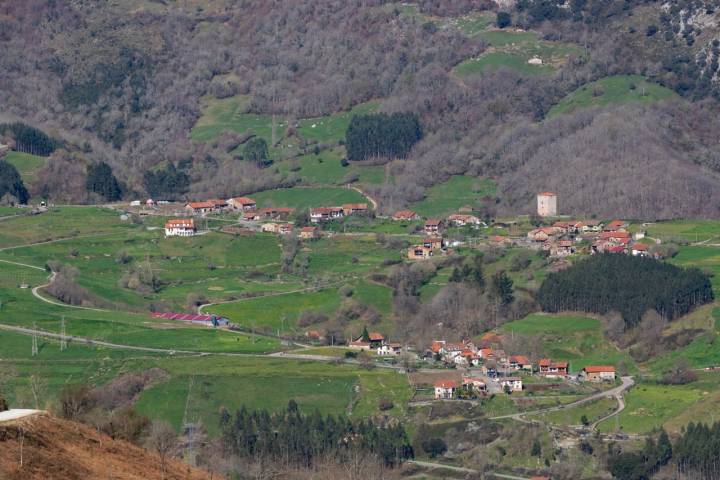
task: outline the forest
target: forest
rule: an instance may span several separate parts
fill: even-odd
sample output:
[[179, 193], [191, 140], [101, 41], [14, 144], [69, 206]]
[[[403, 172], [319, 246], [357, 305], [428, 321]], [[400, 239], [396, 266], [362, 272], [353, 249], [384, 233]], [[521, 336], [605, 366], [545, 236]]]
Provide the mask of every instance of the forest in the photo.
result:
[[565, 270], [547, 275], [537, 294], [537, 299], [543, 310], [548, 312], [571, 311], [580, 311], [603, 314], [613, 311], [619, 311], [628, 329], [637, 325], [648, 310], [654, 310], [666, 320], [671, 320], [688, 313], [698, 306], [710, 302], [714, 299], [710, 278], [697, 269], [685, 269], [650, 258], [611, 254], [597, 254], [574, 264]]
[[[213, 192], [228, 196], [297, 184], [297, 176], [268, 166], [268, 158], [242, 163], [227, 145], [238, 144], [229, 131], [209, 143], [191, 141], [187, 136], [202, 114], [206, 99], [248, 98], [242, 114], [275, 115], [293, 125], [299, 120], [340, 113], [369, 100], [378, 101], [381, 115], [408, 114], [407, 135], [372, 143], [367, 135], [347, 138], [347, 160], [382, 154], [392, 181], [362, 186], [380, 202], [381, 212], [392, 212], [422, 199], [429, 188], [459, 174], [497, 179], [497, 214], [530, 212], [536, 190], [552, 189], [561, 195], [563, 213], [645, 218], [720, 217], [720, 153], [714, 139], [720, 118], [717, 102], [718, 43], [712, 40], [716, 28], [688, 27], [687, 15], [706, 16], [702, 6], [683, 0], [673, 0], [666, 12], [651, 2], [574, 1], [567, 10], [554, 0], [526, 0], [499, 6], [492, 2], [442, 0], [418, 1], [413, 14], [387, 1], [349, 2], [322, 0], [315, 2], [254, 1], [182, 11], [153, 1], [153, 8], [130, 9], [126, 3], [80, 5], [72, 1], [11, 0], [0, 5], [0, 90], [0, 120], [9, 124], [19, 121], [50, 133], [58, 141], [43, 170], [26, 186], [30, 194], [48, 196], [54, 201], [93, 202], [83, 180], [64, 184], [55, 180], [53, 172], [83, 170], [89, 165], [106, 161], [126, 193], [201, 197]], [[499, 68], [460, 78], [453, 69], [461, 62], [481, 56], [492, 46], [487, 39], [452, 27], [461, 15], [503, 10], [508, 29], [529, 29], [543, 42], [564, 42], [574, 51], [548, 75], [529, 75], [513, 68]], [[675, 93], [675, 97], [659, 103], [609, 104], [550, 116], [551, 107], [588, 83], [616, 75], [641, 75]], [[186, 175], [149, 178], [172, 163]], [[297, 140], [291, 126], [281, 140]]]
[[346, 462], [351, 454], [366, 453], [374, 456], [387, 467], [398, 466], [405, 460], [413, 458], [413, 450], [402, 424], [396, 421], [386, 425], [377, 424], [372, 420], [350, 420], [342, 416], [323, 416], [317, 411], [311, 414], [302, 414], [294, 400], [290, 400], [285, 411], [271, 414], [264, 410], [248, 411], [244, 406], [233, 416], [226, 410], [221, 411], [220, 422], [222, 433], [222, 447], [226, 453], [248, 459], [264, 458], [267, 462], [276, 461], [286, 465], [309, 466], [319, 459], [334, 458], [337, 463]]
[[346, 142], [347, 156], [350, 161], [364, 160], [375, 157], [396, 157], [403, 158], [408, 155], [413, 145], [422, 138], [422, 129], [417, 115], [410, 113], [395, 113], [391, 115], [377, 114], [354, 116], [351, 121], [346, 133]]

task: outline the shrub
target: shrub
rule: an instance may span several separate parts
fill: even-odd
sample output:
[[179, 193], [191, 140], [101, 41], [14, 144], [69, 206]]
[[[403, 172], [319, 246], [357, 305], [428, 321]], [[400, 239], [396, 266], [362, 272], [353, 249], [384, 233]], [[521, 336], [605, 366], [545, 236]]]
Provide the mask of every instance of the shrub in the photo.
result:
[[386, 398], [380, 398], [378, 406], [381, 411], [385, 411], [390, 410], [394, 407], [394, 403], [390, 399]]
[[447, 451], [447, 446], [445, 442], [442, 438], [432, 437], [434, 438], [429, 438], [422, 441], [421, 446], [424, 452], [428, 454], [432, 458], [442, 455]]
[[646, 30], [646, 36], [650, 37], [655, 35], [658, 31], [658, 27], [656, 25], [652, 24], [648, 26]]
[[498, 28], [505, 28], [509, 26], [511, 22], [511, 17], [510, 13], [501, 11], [497, 13], [496, 18], [496, 24]]

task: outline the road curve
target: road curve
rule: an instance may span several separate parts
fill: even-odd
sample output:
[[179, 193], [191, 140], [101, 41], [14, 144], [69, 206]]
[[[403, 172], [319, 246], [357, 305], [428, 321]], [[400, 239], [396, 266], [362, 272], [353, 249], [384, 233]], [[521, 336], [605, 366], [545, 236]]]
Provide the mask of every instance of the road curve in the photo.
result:
[[511, 418], [521, 421], [523, 416], [542, 414], [570, 408], [589, 402], [610, 396], [617, 398], [621, 397], [624, 392], [633, 386], [635, 382], [631, 376], [621, 376], [622, 384], [609, 390], [600, 392], [583, 398], [574, 402], [566, 404], [533, 411], [491, 417], [490, 420], [495, 420]]

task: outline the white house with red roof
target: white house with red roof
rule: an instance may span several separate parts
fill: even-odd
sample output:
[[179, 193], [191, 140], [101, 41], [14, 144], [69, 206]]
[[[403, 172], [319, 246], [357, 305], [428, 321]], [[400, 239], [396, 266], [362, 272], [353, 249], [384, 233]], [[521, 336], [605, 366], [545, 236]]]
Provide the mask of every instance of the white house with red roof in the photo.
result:
[[631, 252], [633, 256], [648, 256], [649, 254], [648, 246], [644, 244], [640, 243], [636, 243], [631, 247]]
[[420, 219], [419, 215], [415, 212], [411, 210], [401, 210], [396, 212], [392, 217], [392, 220], [397, 221], [412, 221]]
[[517, 392], [522, 391], [523, 387], [523, 383], [522, 378], [518, 377], [505, 377], [500, 380], [500, 384], [503, 390], [509, 389], [512, 392]]
[[196, 229], [193, 219], [169, 219], [165, 224], [164, 228], [166, 237], [175, 236], [180, 236], [184, 237], [191, 236], [195, 235]]
[[435, 399], [450, 399], [454, 398], [458, 385], [456, 381], [452, 380], [442, 380], [434, 382], [434, 395]]
[[477, 217], [473, 215], [467, 214], [451, 214], [447, 219], [450, 224], [461, 227], [468, 225], [476, 227], [481, 225], [481, 220]]
[[428, 219], [424, 225], [424, 230], [426, 234], [430, 235], [434, 235], [439, 234], [443, 226], [442, 220], [438, 219]]

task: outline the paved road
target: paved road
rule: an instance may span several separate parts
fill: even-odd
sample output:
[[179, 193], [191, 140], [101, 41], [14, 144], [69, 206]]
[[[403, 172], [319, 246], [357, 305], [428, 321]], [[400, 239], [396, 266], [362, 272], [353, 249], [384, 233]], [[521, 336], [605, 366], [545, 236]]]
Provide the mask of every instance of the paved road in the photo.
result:
[[[407, 463], [416, 465], [424, 468], [435, 469], [442, 469], [465, 474], [479, 474], [480, 471], [473, 469], [448, 465], [440, 463], [422, 461], [410, 460]], [[529, 480], [528, 477], [524, 477], [500, 473], [488, 472], [488, 475], [503, 479], [512, 480]]]
[[510, 418], [518, 420], [523, 420], [523, 416], [542, 414], [566, 409], [599, 399], [609, 397], [621, 398], [624, 392], [634, 385], [633, 377], [627, 376], [621, 378], [622, 382], [620, 386], [588, 396], [574, 402], [558, 406], [550, 407], [533, 411], [519, 413], [492, 417], [489, 419], [494, 420]]
[[0, 413], [0, 423], [15, 420], [29, 416], [38, 415], [47, 415], [47, 412], [43, 410], [23, 409], [11, 409]]

